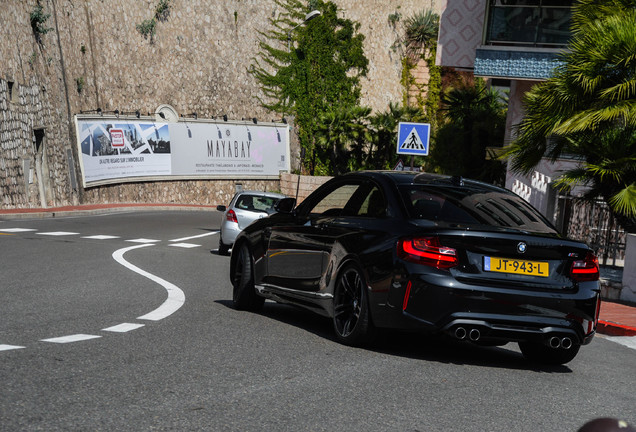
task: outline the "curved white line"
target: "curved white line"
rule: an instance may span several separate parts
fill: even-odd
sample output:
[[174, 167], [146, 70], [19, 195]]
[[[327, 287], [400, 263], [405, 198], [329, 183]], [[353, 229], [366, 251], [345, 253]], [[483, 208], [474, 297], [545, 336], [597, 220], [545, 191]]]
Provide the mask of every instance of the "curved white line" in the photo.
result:
[[185, 296], [182, 290], [173, 284], [162, 279], [131, 264], [124, 259], [123, 255], [127, 252], [134, 249], [152, 246], [152, 244], [144, 244], [116, 250], [112, 255], [117, 262], [131, 270], [153, 281], [164, 287], [168, 293], [168, 297], [160, 307], [149, 313], [137, 318], [146, 320], [157, 321], [167, 317], [178, 310], [185, 303]]

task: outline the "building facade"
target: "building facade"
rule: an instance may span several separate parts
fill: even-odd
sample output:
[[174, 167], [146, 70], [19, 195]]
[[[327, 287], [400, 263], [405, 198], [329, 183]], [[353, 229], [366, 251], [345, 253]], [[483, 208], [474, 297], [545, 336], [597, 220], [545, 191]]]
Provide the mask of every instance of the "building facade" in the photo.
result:
[[[522, 100], [525, 94], [537, 83], [550, 77], [554, 68], [559, 65], [558, 54], [566, 47], [570, 33], [572, 0], [443, 0], [441, 6], [440, 29], [436, 64], [471, 72], [476, 76], [491, 80], [492, 85], [509, 89], [509, 101], [506, 125], [505, 144], [509, 144], [513, 137], [514, 125], [519, 123], [523, 116]], [[541, 162], [530, 175], [526, 176], [507, 171], [506, 187], [523, 197], [551, 220], [557, 222], [556, 206], [557, 196], [553, 184], [559, 173], [576, 165], [576, 161], [563, 159], [555, 163]], [[572, 193], [579, 193], [578, 189]]]

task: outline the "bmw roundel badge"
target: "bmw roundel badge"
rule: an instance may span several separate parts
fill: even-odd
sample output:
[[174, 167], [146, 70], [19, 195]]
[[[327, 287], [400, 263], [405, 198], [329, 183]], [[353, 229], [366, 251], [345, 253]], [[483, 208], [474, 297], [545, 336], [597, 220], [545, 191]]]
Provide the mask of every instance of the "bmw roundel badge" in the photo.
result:
[[526, 252], [527, 248], [527, 244], [524, 242], [519, 242], [517, 246], [517, 251], [522, 254]]

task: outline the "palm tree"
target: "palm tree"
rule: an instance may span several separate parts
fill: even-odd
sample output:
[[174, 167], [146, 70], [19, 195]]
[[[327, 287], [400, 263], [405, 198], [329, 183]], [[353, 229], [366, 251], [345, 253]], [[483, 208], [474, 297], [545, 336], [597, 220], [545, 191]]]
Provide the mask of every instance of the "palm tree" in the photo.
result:
[[588, 197], [601, 195], [609, 204], [610, 208], [626, 230], [636, 233], [636, 26], [636, 2], [632, 0], [613, 0], [605, 2], [581, 0], [573, 8], [572, 38], [567, 52], [562, 55], [563, 64], [556, 71], [552, 78], [534, 87], [524, 98], [526, 113], [517, 128], [517, 137], [507, 154], [511, 159], [511, 168], [516, 171], [527, 173], [545, 157], [554, 160], [564, 154], [579, 156], [581, 167], [567, 173], [559, 181], [560, 186], [567, 187], [577, 181], [591, 185], [591, 192]]
[[476, 79], [474, 83], [464, 82], [446, 92], [442, 99], [446, 123], [439, 128], [431, 154], [432, 163], [440, 173], [454, 175], [460, 175], [478, 179], [493, 183], [502, 184], [505, 177], [505, 168], [501, 162], [487, 158], [487, 147], [491, 146], [496, 147], [503, 145], [506, 111], [506, 104], [500, 93], [496, 90], [487, 88], [485, 82], [481, 79]]
[[320, 160], [329, 161], [329, 174], [341, 175], [345, 172], [361, 168], [361, 154], [355, 155], [357, 149], [361, 149], [361, 145], [368, 140], [368, 132], [364, 122], [371, 112], [370, 108], [358, 106], [338, 106], [325, 112], [320, 115], [316, 124], [315, 137]]
[[407, 19], [405, 23], [405, 28], [404, 43], [409, 54], [419, 56], [425, 54], [424, 51], [431, 48], [436, 44], [439, 26], [439, 16], [431, 10], [426, 10], [415, 14]]

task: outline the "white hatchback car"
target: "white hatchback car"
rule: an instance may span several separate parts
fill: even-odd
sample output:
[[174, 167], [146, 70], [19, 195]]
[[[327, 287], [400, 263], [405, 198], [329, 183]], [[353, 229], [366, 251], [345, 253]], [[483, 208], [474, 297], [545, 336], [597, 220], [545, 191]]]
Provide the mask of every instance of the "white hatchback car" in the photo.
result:
[[243, 191], [235, 194], [228, 206], [218, 205], [216, 210], [224, 212], [224, 217], [221, 223], [220, 229], [219, 246], [218, 251], [220, 255], [226, 255], [233, 244], [237, 236], [243, 229], [256, 220], [266, 217], [275, 212], [274, 206], [281, 198], [286, 198], [284, 194], [256, 191]]

